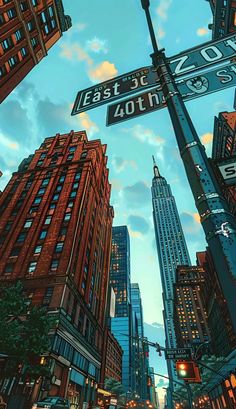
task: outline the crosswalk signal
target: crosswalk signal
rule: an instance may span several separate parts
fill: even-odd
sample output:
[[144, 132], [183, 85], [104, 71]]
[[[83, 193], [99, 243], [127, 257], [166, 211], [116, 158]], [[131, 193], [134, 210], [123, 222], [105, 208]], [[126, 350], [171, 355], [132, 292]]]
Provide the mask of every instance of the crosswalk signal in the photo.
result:
[[201, 378], [198, 365], [193, 361], [177, 361], [176, 364], [176, 369], [178, 378], [183, 380], [188, 381], [192, 383], [201, 383]]

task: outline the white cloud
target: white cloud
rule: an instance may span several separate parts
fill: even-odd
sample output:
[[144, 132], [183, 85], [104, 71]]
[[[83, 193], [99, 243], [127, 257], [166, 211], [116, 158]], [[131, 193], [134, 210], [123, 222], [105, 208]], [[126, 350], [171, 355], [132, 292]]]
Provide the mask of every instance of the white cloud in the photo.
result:
[[103, 52], [105, 55], [108, 51], [106, 43], [108, 43], [107, 42], [96, 37], [95, 37], [91, 40], [87, 40], [87, 48], [91, 51], [97, 53]]
[[166, 20], [167, 20], [168, 16], [168, 11], [170, 6], [172, 2], [172, 0], [161, 0], [159, 5], [156, 10], [157, 13], [161, 19]]
[[131, 128], [125, 129], [123, 131], [131, 133], [133, 137], [143, 143], [147, 143], [151, 145], [158, 146], [162, 145], [166, 142], [165, 141], [162, 137], [156, 134], [155, 133], [152, 129], [148, 128], [145, 127], [139, 124], [138, 124]]
[[14, 141], [13, 141], [7, 137], [5, 136], [1, 133], [0, 134], [0, 145], [1, 145], [8, 148], [12, 150], [19, 150], [19, 146], [18, 142]]

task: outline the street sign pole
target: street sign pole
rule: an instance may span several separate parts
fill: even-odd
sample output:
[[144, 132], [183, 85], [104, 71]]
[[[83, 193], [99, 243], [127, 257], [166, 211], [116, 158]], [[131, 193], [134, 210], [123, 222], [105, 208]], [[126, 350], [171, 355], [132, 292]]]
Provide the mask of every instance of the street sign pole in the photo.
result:
[[[145, 11], [152, 41], [154, 53], [151, 55], [154, 67], [157, 69], [157, 73], [168, 109], [175, 133], [179, 149], [185, 168], [188, 179], [201, 220], [207, 242], [211, 252], [224, 297], [227, 302], [229, 313], [234, 330], [236, 333], [236, 303], [235, 290], [236, 268], [236, 222], [229, 210], [228, 206], [224, 198], [222, 197], [221, 190], [209, 164], [205, 149], [201, 143], [188, 112], [176, 85], [165, 55], [164, 50], [159, 50], [156, 43], [153, 39], [153, 29], [148, 4], [145, 8], [142, 4]], [[192, 409], [192, 402], [191, 391], [189, 391], [189, 401], [190, 409]], [[173, 390], [173, 385], [171, 385], [171, 393]]]
[[[228, 304], [228, 309], [235, 333], [236, 331], [236, 303], [235, 290], [236, 268], [236, 223], [235, 219], [230, 212], [226, 201], [222, 196], [220, 187], [213, 173], [206, 155], [204, 146], [202, 145], [177, 87], [163, 50], [157, 50], [154, 43], [154, 52], [151, 56], [156, 70], [171, 119], [175, 133], [179, 149], [190, 185], [201, 220], [202, 224], [215, 266], [224, 296]], [[145, 9], [146, 15], [150, 15], [149, 9]], [[147, 23], [150, 25], [150, 18]]]

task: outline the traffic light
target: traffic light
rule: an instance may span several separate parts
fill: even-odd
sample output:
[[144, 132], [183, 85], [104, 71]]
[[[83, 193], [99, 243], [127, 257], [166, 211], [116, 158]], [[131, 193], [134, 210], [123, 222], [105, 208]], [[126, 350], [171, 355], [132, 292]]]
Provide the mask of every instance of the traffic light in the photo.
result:
[[178, 378], [183, 380], [188, 381], [191, 383], [201, 383], [201, 379], [199, 369], [197, 364], [193, 361], [177, 361], [176, 364], [176, 369]]

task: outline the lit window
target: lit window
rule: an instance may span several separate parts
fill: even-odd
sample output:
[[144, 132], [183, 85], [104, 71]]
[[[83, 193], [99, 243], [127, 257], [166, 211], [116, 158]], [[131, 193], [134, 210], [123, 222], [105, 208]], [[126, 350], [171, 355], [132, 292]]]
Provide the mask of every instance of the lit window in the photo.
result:
[[61, 253], [63, 249], [64, 243], [65, 242], [59, 242], [56, 244], [55, 251], [57, 253]]
[[28, 268], [28, 272], [31, 273], [35, 271], [37, 266], [37, 263], [38, 262], [34, 261], [30, 263]]
[[44, 224], [49, 225], [51, 223], [52, 217], [53, 216], [47, 216], [45, 219]]
[[37, 245], [34, 250], [34, 254], [40, 254], [42, 250], [43, 245], [42, 247], [42, 245]]
[[33, 222], [33, 219], [28, 219], [25, 221], [24, 228], [30, 228]]

